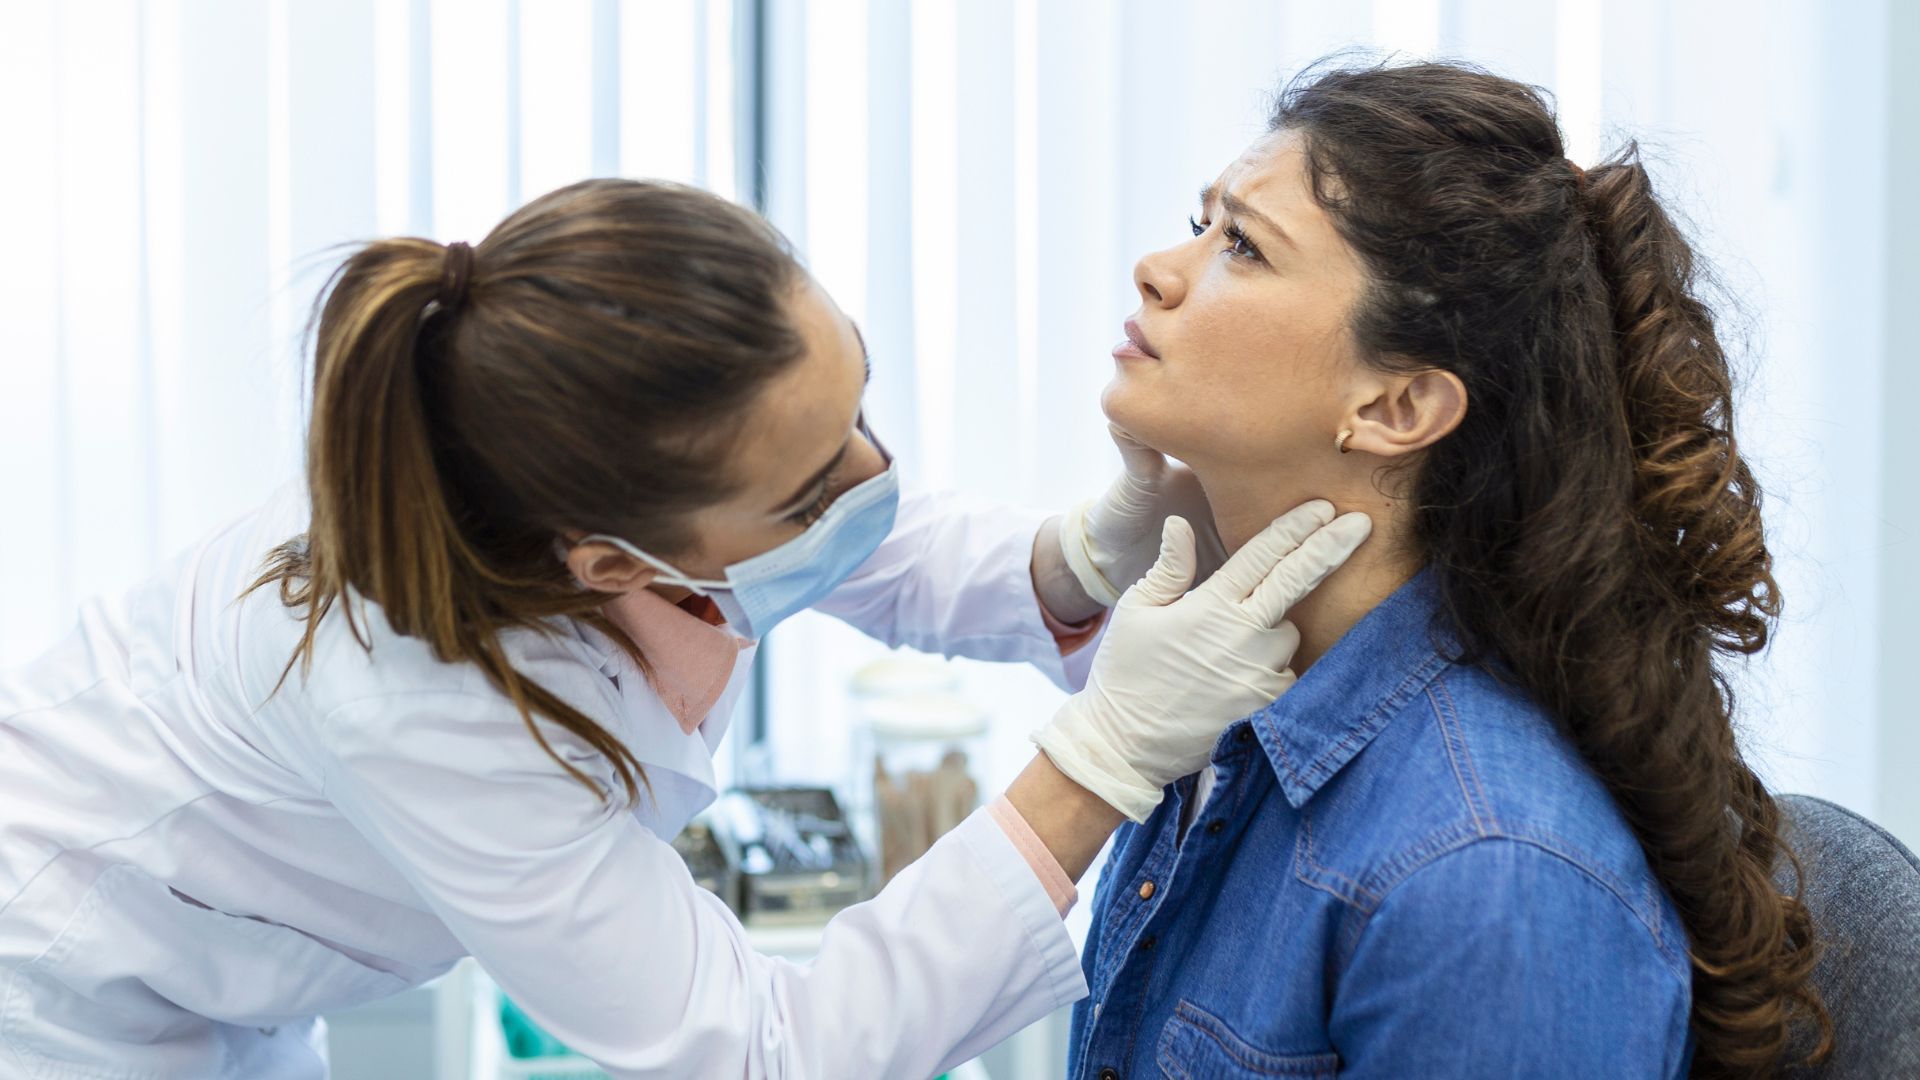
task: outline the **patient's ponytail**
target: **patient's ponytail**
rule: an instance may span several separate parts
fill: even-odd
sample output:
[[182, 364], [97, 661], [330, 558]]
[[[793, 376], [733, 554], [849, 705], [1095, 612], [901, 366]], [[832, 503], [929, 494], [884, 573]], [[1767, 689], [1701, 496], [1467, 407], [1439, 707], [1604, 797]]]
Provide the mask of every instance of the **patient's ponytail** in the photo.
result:
[[1723, 658], [1761, 651], [1780, 608], [1755, 483], [1733, 437], [1733, 379], [1689, 244], [1662, 208], [1634, 146], [1589, 171], [1568, 161], [1552, 114], [1536, 89], [1456, 64], [1421, 64], [1308, 71], [1282, 94], [1272, 125], [1303, 133], [1315, 193], [1374, 279], [1353, 323], [1372, 364], [1394, 371], [1448, 369], [1464, 381], [1471, 406], [1457, 431], [1429, 448], [1403, 493], [1415, 510], [1414, 531], [1469, 660], [1493, 662], [1550, 710], [1611, 793], [1688, 930], [1696, 1076], [1772, 1076], [1792, 1046], [1818, 1060], [1831, 1044], [1831, 1022], [1809, 978], [1817, 950], [1807, 907], [1772, 884], [1777, 858], [1791, 865], [1773, 799], [1740, 754]]
[[609, 597], [577, 586], [556, 549], [569, 531], [618, 535], [667, 553], [687, 543], [686, 513], [730, 490], [723, 449], [732, 418], [802, 351], [786, 307], [801, 274], [780, 237], [759, 218], [716, 197], [677, 185], [605, 180], [576, 184], [527, 205], [474, 248], [409, 238], [375, 241], [348, 256], [323, 293], [312, 325], [314, 376], [307, 453], [311, 527], [276, 550], [254, 588], [276, 582], [283, 602], [302, 611], [306, 629], [281, 678], [312, 667], [316, 631], [335, 609], [364, 648], [373, 647], [357, 603], [371, 599], [394, 632], [420, 639], [444, 662], [473, 662], [520, 710], [530, 733], [565, 772], [599, 794], [610, 795], [550, 745], [540, 720], [565, 728], [610, 762], [630, 803], [645, 780], [637, 759], [609, 729], [514, 668], [502, 643], [503, 631], [554, 634], [558, 616], [572, 616], [601, 630], [645, 664], [632, 642], [598, 612]]
[[[1733, 436], [1733, 383], [1710, 309], [1697, 297], [1693, 251], [1655, 198], [1648, 172], [1632, 147], [1593, 172], [1583, 202], [1599, 268], [1611, 301], [1625, 427], [1633, 459], [1632, 509], [1640, 568], [1654, 583], [1641, 624], [1659, 631], [1646, 658], [1648, 696], [1632, 703], [1653, 710], [1664, 700], [1714, 718], [1733, 712], [1731, 688], [1712, 666], [1713, 652], [1752, 654], [1764, 648], [1780, 605], [1762, 525], [1760, 492]], [[1726, 1072], [1763, 1070], [1776, 1066], [1796, 1015], [1820, 1020], [1822, 1052], [1831, 1038], [1822, 1004], [1808, 981], [1815, 958], [1812, 916], [1797, 897], [1779, 895], [1771, 877], [1776, 857], [1793, 858], [1780, 839], [1777, 804], [1739, 753], [1730, 724], [1705, 727], [1708, 738], [1614, 745], [1603, 728], [1591, 739], [1600, 754], [1642, 754], [1625, 772], [1616, 795], [1641, 831], [1656, 870], [1687, 919], [1695, 968], [1694, 1017], [1701, 1044], [1719, 1047]], [[1643, 784], [1646, 775], [1700, 777], [1702, 785]]]

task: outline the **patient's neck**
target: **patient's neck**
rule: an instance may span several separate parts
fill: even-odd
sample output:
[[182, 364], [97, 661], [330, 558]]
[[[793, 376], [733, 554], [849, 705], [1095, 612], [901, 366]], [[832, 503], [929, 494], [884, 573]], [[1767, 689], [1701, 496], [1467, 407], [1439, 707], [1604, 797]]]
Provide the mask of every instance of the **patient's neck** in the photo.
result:
[[1219, 534], [1228, 552], [1233, 553], [1274, 520], [1300, 504], [1318, 498], [1331, 500], [1340, 514], [1359, 510], [1370, 515], [1374, 528], [1367, 542], [1318, 588], [1293, 608], [1288, 617], [1300, 631], [1301, 641], [1291, 668], [1301, 675], [1365, 615], [1418, 572], [1418, 560], [1405, 548], [1406, 515], [1402, 504], [1379, 493], [1361, 471], [1353, 475], [1306, 477], [1299, 473], [1279, 477], [1241, 468], [1212, 468], [1197, 463], [1193, 467], [1207, 493]]

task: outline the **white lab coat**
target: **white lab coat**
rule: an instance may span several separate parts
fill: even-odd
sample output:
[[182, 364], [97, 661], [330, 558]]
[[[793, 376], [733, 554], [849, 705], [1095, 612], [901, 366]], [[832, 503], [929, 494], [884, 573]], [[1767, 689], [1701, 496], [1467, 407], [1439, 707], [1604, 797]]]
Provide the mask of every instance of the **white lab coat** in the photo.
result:
[[[320, 1013], [381, 998], [432, 978], [469, 953], [545, 1028], [619, 1077], [924, 1077], [967, 1058], [1086, 992], [1073, 946], [1041, 884], [996, 824], [977, 813], [872, 900], [834, 918], [810, 966], [756, 955], [727, 907], [695, 885], [669, 841], [717, 794], [712, 760], [753, 658], [744, 651], [726, 693], [695, 734], [685, 735], [618, 647], [570, 619], [556, 638], [516, 630], [506, 640], [518, 668], [619, 733], [644, 766], [652, 789], [636, 812], [596, 800], [541, 752], [513, 707], [471, 665], [442, 663], [367, 606], [372, 655], [362, 651], [335, 610], [319, 631], [313, 672], [267, 697], [302, 629], [271, 586], [235, 602], [271, 547], [306, 528], [305, 490], [291, 484], [266, 506], [221, 530], [119, 601], [88, 603], [76, 630], [43, 659], [0, 678], [0, 1076], [313, 1078], [326, 1075]], [[823, 607], [884, 641], [979, 658], [1033, 661], [1064, 685], [1073, 682], [1040, 618], [1027, 571], [1035, 517], [910, 497], [892, 537]], [[556, 750], [617, 792], [611, 769], [581, 742], [550, 723], [543, 728]]]

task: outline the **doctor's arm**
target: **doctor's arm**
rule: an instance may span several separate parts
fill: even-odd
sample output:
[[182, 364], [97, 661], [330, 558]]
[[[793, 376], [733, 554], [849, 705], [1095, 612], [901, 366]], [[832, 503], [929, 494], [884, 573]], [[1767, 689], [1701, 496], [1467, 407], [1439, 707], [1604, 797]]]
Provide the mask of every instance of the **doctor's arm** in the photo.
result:
[[[1116, 605], [1110, 630], [1093, 662], [1085, 688], [1071, 697], [1033, 738], [1041, 750], [1005, 794], [1017, 817], [1002, 824], [1016, 840], [1031, 831], [1070, 879], [1078, 880], [1122, 817], [1142, 822], [1159, 802], [1166, 784], [1202, 768], [1225, 725], [1267, 705], [1292, 685], [1291, 659], [1299, 639], [1285, 614], [1350, 556], [1370, 533], [1370, 521], [1359, 513], [1334, 520], [1332, 505], [1319, 501], [1295, 509], [1252, 539], [1203, 584], [1192, 590], [1198, 556], [1192, 528], [1178, 517], [1165, 523], [1159, 557]], [[1035, 873], [1046, 877], [1046, 859], [1035, 858]]]
[[322, 778], [326, 796], [383, 854], [507, 993], [549, 1032], [618, 1077], [727, 1076], [758, 1078], [927, 1076], [968, 1058], [1085, 993], [1077, 958], [1053, 903], [1008, 835], [983, 810], [968, 819], [874, 898], [833, 918], [811, 965], [756, 954], [733, 913], [692, 881], [678, 854], [622, 804], [610, 774], [554, 727], [544, 729], [557, 750], [615, 792], [602, 802], [545, 757], [506, 701], [476, 694], [421, 694], [385, 698], [338, 709], [323, 722]]
[[1195, 580], [1206, 580], [1225, 559], [1203, 494], [1191, 472], [1114, 431], [1127, 468], [1100, 497], [1061, 515], [1048, 515], [957, 495], [914, 494], [903, 499], [892, 534], [846, 583], [815, 607], [890, 645], [985, 660], [1029, 662], [1065, 690], [1081, 687], [1094, 651], [1086, 646], [1100, 628], [1097, 618], [1156, 561], [1166, 518], [1178, 515], [1195, 525]]
[[1086, 992], [1034, 841], [1072, 878], [1082, 873], [1121, 814], [1142, 819], [1171, 779], [1197, 768], [1221, 729], [1290, 686], [1286, 664], [1297, 641], [1282, 616], [1366, 537], [1366, 518], [1354, 514], [1328, 525], [1333, 508], [1320, 502], [1281, 518], [1191, 593], [1193, 539], [1183, 522], [1169, 523], [1162, 560], [1121, 602], [1086, 689], [1072, 696], [1036, 738], [1045, 751], [995, 806], [976, 812], [869, 901], [844, 910], [829, 923], [815, 961], [805, 967], [757, 954], [725, 905], [693, 884], [679, 856], [622, 804], [609, 765], [568, 731], [542, 726], [552, 747], [611, 794], [598, 800], [542, 753], [507, 700], [483, 693], [404, 692], [340, 705], [316, 725], [313, 754], [323, 795], [381, 852], [516, 1002], [554, 1035], [618, 1076], [862, 1077], [927, 1075], [970, 1057]]

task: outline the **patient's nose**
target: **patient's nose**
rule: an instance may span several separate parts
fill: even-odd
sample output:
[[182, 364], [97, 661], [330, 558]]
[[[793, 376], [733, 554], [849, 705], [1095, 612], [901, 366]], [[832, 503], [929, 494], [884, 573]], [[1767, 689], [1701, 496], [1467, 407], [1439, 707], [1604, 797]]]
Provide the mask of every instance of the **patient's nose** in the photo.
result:
[[1171, 253], [1163, 251], [1144, 256], [1135, 264], [1134, 279], [1137, 288], [1146, 302], [1161, 307], [1177, 306], [1185, 291], [1181, 279], [1170, 263]]

